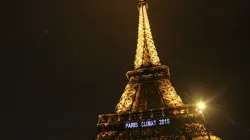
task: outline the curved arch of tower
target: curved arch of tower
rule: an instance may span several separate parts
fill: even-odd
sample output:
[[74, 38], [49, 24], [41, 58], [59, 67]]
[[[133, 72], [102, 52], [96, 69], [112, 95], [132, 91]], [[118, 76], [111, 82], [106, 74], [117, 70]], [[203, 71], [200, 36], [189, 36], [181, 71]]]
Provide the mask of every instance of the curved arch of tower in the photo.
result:
[[128, 82], [122, 95], [115, 109], [116, 114], [103, 114], [98, 116], [98, 121], [97, 125], [98, 129], [98, 135], [94, 138], [98, 140], [107, 139], [136, 139], [173, 140], [221, 140], [214, 133], [207, 128], [205, 123], [202, 119], [202, 115], [197, 110], [196, 106], [183, 103], [181, 98], [177, 93], [170, 81], [170, 76], [169, 67], [160, 63], [160, 60], [155, 47], [151, 31], [147, 13], [148, 5], [146, 0], [138, 0], [137, 6], [139, 13], [138, 35], [136, 53], [134, 63], [134, 69], [127, 72], [126, 75]]

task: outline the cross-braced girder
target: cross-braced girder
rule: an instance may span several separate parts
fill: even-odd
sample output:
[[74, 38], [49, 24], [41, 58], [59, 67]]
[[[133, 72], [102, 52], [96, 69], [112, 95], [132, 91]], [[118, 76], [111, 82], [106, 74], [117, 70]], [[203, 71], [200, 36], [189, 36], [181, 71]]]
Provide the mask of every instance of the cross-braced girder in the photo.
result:
[[160, 60], [157, 53], [154, 43], [151, 31], [147, 13], [147, 6], [146, 2], [142, 1], [141, 0], [138, 4], [139, 16], [138, 34], [137, 45], [136, 54], [134, 64], [134, 68], [137, 69], [143, 67], [147, 67], [151, 65], [160, 65]]
[[155, 66], [147, 68], [138, 69], [127, 72], [128, 83], [121, 97], [119, 102], [116, 107], [115, 111], [118, 113], [137, 110], [141, 110], [150, 109], [146, 107], [148, 102], [147, 96], [149, 95], [154, 96], [160, 96], [161, 100], [155, 101], [159, 103], [161, 107], [165, 106], [170, 107], [177, 107], [183, 105], [183, 103], [180, 97], [175, 90], [170, 81], [170, 76], [168, 67], [164, 65], [158, 65], [160, 66]]

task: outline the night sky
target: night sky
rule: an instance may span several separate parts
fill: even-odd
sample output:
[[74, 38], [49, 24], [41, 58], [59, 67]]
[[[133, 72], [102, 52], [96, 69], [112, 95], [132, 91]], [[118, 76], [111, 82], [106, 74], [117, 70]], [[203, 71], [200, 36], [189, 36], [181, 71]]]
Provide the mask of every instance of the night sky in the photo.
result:
[[[1, 39], [2, 57], [1, 75], [2, 86], [1, 91], [3, 103], [1, 113], [7, 118], [12, 120], [4, 125], [5, 140], [83, 140], [92, 139], [96, 132], [97, 114], [112, 113], [123, 91], [127, 81], [125, 75], [127, 71], [132, 69], [135, 54], [137, 38], [138, 14], [136, 6], [136, 0], [101, 0], [35, 1], [24, 1], [10, 2], [2, 4], [3, 8]], [[246, 135], [250, 133], [250, 98], [249, 81], [250, 77], [249, 32], [249, 0], [188, 0], [184, 1], [168, 0], [149, 0], [149, 15], [153, 36], [160, 59], [162, 63], [170, 66], [172, 83], [177, 91], [186, 103], [192, 103], [201, 99], [209, 105], [205, 114], [212, 129], [226, 139], [238, 140], [234, 137], [242, 134], [241, 140], [247, 139]]]

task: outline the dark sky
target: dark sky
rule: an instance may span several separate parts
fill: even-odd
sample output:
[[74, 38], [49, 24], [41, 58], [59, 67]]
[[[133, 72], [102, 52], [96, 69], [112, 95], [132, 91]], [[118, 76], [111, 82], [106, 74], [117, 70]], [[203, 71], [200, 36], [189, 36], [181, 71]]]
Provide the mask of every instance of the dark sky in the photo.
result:
[[[138, 18], [138, 12], [136, 6], [136, 0], [97, 0], [37, 1], [29, 1], [7, 2], [3, 4], [3, 12], [1, 37], [3, 58], [2, 67], [2, 86], [1, 91], [4, 101], [2, 113], [7, 118], [12, 118], [11, 123], [6, 123], [6, 140], [81, 140], [90, 139], [94, 136], [96, 131], [97, 115], [103, 113], [112, 113], [126, 85], [125, 73], [132, 69], [136, 47]], [[162, 63], [171, 66], [171, 80], [177, 91], [186, 103], [193, 103], [192, 99], [202, 99], [218, 110], [208, 109], [207, 115], [211, 126], [227, 139], [239, 134], [236, 130], [249, 132], [250, 125], [249, 92], [250, 76], [249, 71], [250, 61], [249, 50], [249, 4], [249, 0], [188, 0], [184, 1], [168, 0], [149, 0], [149, 16], [156, 47]]]

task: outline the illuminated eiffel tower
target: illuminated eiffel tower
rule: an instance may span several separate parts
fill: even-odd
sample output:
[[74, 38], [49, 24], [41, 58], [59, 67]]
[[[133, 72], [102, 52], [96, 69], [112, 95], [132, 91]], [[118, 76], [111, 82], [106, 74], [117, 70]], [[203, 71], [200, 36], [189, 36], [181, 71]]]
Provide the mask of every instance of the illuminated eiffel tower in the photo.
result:
[[118, 104], [115, 109], [115, 114], [103, 114], [98, 116], [98, 122], [97, 124], [98, 132], [95, 139], [100, 140], [169, 140], [220, 140], [213, 132], [208, 129], [205, 123], [202, 110], [197, 110], [197, 105], [192, 105], [184, 104], [180, 97], [176, 92], [170, 81], [170, 76], [169, 67], [161, 64], [153, 40], [147, 13], [148, 5], [146, 0], [138, 0], [137, 6], [139, 13], [139, 19], [138, 36], [136, 54], [134, 64], [134, 70], [128, 71], [126, 74], [128, 82]]

